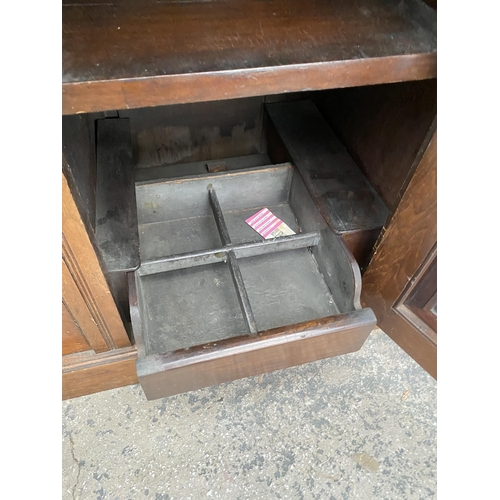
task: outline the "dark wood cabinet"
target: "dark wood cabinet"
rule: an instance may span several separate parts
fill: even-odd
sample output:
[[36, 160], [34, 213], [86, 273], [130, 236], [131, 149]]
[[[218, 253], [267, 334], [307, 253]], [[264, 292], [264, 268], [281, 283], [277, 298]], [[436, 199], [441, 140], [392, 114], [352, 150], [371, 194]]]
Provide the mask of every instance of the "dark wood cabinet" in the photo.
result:
[[[159, 178], [182, 178], [210, 172], [229, 172], [288, 162], [299, 172], [327, 227], [352, 260], [352, 285], [343, 285], [353, 310], [374, 311], [378, 325], [436, 378], [437, 315], [436, 148], [436, 10], [421, 0], [317, 0], [306, 3], [294, 0], [192, 1], [123, 0], [116, 2], [63, 0], [63, 72], [62, 91], [63, 113], [63, 399], [137, 382], [136, 360], [141, 348], [134, 336], [135, 294], [130, 279], [147, 252], [140, 253], [138, 238], [143, 238], [132, 186]], [[320, 358], [319, 350], [334, 355], [359, 349], [367, 335], [358, 329], [356, 339], [341, 332], [295, 346], [269, 348], [265, 364], [246, 340], [227, 342], [223, 358], [219, 345], [215, 350], [222, 361], [179, 365], [181, 357], [169, 358], [167, 365], [179, 370], [182, 390], [189, 390], [206, 380], [216, 382]], [[326, 324], [337, 332], [340, 322], [312, 316], [313, 323], [272, 332], [269, 342], [283, 334], [321, 335]], [[240, 374], [229, 354], [238, 345], [247, 345], [239, 354], [247, 366]], [[116, 139], [105, 139], [103, 130], [121, 129]], [[108, 178], [101, 172], [102, 163], [108, 162]], [[148, 200], [148, 211], [155, 212], [155, 200]]]

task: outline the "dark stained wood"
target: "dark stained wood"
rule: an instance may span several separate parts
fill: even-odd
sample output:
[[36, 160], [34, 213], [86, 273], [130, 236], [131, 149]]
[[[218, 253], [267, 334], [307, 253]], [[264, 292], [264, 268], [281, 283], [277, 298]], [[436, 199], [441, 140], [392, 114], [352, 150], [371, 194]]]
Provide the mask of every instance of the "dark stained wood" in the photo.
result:
[[[424, 79], [436, 78], [436, 16], [419, 0], [316, 0], [306, 3], [288, 0], [189, 1], [169, 0], [116, 0], [63, 0], [63, 115], [112, 110], [105, 116], [118, 116], [115, 110], [248, 97], [406, 81], [414, 91], [378, 91], [379, 85], [348, 96], [338, 118], [348, 149], [391, 208], [396, 208], [415, 167], [422, 164], [417, 151], [436, 100]], [[137, 382], [135, 346], [131, 346], [109, 288], [110, 279], [93, 240], [95, 195], [93, 120], [101, 115], [63, 117], [63, 148], [77, 183], [68, 178], [74, 197], [63, 183], [63, 260], [108, 350], [99, 354], [85, 348], [76, 323], [71, 324], [69, 309], [63, 304], [63, 327], [71, 355], [63, 356], [63, 399], [74, 397]], [[309, 331], [295, 332], [300, 338], [283, 346], [269, 345], [264, 354], [247, 346], [220, 359], [220, 345], [203, 350], [196, 362], [189, 351], [157, 360], [169, 370], [148, 375], [154, 391], [167, 372], [174, 382], [173, 393], [265, 371], [355, 350], [361, 346], [369, 331], [336, 332], [317, 337]], [[390, 244], [380, 239], [381, 252], [388, 246], [395, 263], [382, 260], [382, 274], [376, 270], [378, 251], [372, 261], [372, 288], [380, 275], [380, 286], [390, 287], [390, 275], [398, 277], [399, 292], [406, 289], [399, 276], [414, 272], [427, 244], [420, 222], [420, 206], [412, 201], [407, 212], [395, 214], [387, 231], [403, 220], [395, 234], [407, 232], [400, 240], [391, 235]], [[395, 308], [399, 295], [387, 310], [382, 327], [430, 372], [435, 364], [430, 339], [408, 330], [408, 322]], [[354, 253], [366, 251], [373, 234], [352, 232], [342, 235]], [[164, 131], [151, 142], [160, 164], [173, 163], [170, 146], [161, 148], [171, 131]], [[210, 129], [202, 139], [202, 147], [215, 149]], [[245, 146], [255, 136], [244, 119]], [[159, 116], [165, 108], [149, 108], [144, 116]], [[412, 183], [407, 191], [425, 197]], [[416, 264], [400, 271], [406, 258]], [[408, 240], [423, 250], [403, 247]], [[407, 231], [415, 221], [417, 237]], [[179, 143], [175, 155], [185, 146]], [[120, 117], [133, 111], [120, 111]], [[229, 137], [221, 130], [221, 138]], [[432, 202], [432, 195], [423, 204]]]
[[245, 336], [228, 339], [163, 355], [148, 356], [138, 360], [137, 367], [138, 377], [148, 399], [155, 399], [221, 383], [322, 359], [352, 352], [359, 350], [375, 325], [375, 317], [368, 308], [347, 313], [263, 332], [256, 337]]
[[136, 349], [131, 344], [102, 271], [100, 261], [90, 238], [91, 232], [88, 225], [84, 224], [82, 213], [77, 207], [74, 197], [79, 198], [77, 191], [71, 191], [64, 172], [62, 176], [63, 234], [62, 264], [63, 268], [63, 330], [62, 335], [63, 353], [62, 393], [63, 399], [72, 398], [138, 382], [135, 369]]
[[433, 9], [437, 10], [437, 0], [424, 0], [426, 4], [433, 8]]
[[81, 205], [77, 208], [86, 215], [86, 219], [92, 230], [95, 228], [95, 210], [96, 200], [95, 196], [96, 184], [96, 169], [95, 146], [94, 136], [95, 134], [93, 123], [89, 115], [62, 116], [62, 148], [67, 167], [71, 172], [74, 183], [72, 189], [78, 192]]
[[97, 174], [95, 238], [108, 272], [123, 271], [131, 271], [137, 269], [140, 264], [138, 223], [133, 169], [132, 148], [130, 129], [130, 123], [128, 118], [107, 118], [96, 121]]
[[390, 337], [412, 358], [435, 379], [437, 379], [437, 344], [431, 341], [428, 337], [424, 335], [411, 323], [401, 314], [392, 309], [382, 322], [377, 325]]
[[223, 2], [108, 2], [63, 4], [63, 114], [214, 100], [298, 91], [364, 85], [436, 77], [436, 13], [420, 0], [365, 0], [361, 2], [318, 0], [306, 3], [288, 0], [240, 0]]
[[[355, 230], [340, 234], [348, 249], [356, 260], [360, 268], [361, 272], [363, 272], [375, 242], [380, 232], [380, 228], [370, 230]], [[276, 164], [292, 161], [291, 156], [284, 144], [276, 128], [272, 122], [268, 121], [266, 124], [268, 155], [272, 162]]]
[[138, 169], [202, 161], [217, 160], [225, 158], [261, 153], [263, 97], [252, 98], [199, 103], [124, 110], [119, 112], [120, 118], [129, 118], [130, 122], [134, 159], [134, 168]]
[[406, 301], [410, 305], [414, 305], [424, 309], [430, 309], [437, 303], [437, 248], [428, 256], [429, 262], [426, 261], [422, 269], [419, 273], [418, 282], [414, 283]]
[[414, 305], [407, 304], [403, 304], [397, 308], [398, 312], [418, 328], [423, 334], [427, 336], [432, 343], [437, 344], [437, 316], [430, 311], [421, 308]]
[[159, 76], [154, 78], [134, 79], [122, 79], [76, 83], [67, 83], [62, 85], [63, 114], [74, 114], [113, 109], [129, 109], [162, 105], [200, 102], [231, 98], [231, 99], [313, 89], [317, 90], [379, 84], [391, 82], [432, 78], [437, 74], [437, 63], [435, 54], [417, 54], [405, 56], [321, 63], [253, 69], [242, 71], [229, 71], [210, 73]]
[[437, 189], [436, 185], [437, 171], [436, 159], [437, 137], [435, 132], [386, 230], [375, 248], [375, 252], [363, 277], [363, 285], [361, 299], [363, 306], [372, 308], [376, 315], [378, 326], [383, 330], [415, 360], [434, 377], [437, 377], [437, 345], [405, 319], [397, 310], [397, 304], [404, 291], [437, 242]]
[[[363, 298], [373, 297], [378, 309], [386, 313], [396, 301], [403, 289], [434, 246], [437, 240], [436, 207], [436, 141], [436, 134], [431, 141], [423, 158], [408, 187], [404, 196], [382, 238], [376, 249], [375, 253], [363, 278]], [[390, 295], [377, 293], [386, 288]], [[397, 259], [404, 256], [404, 259]]]
[[359, 230], [343, 233], [340, 235], [346, 244], [347, 247], [359, 265], [361, 273], [364, 272], [367, 265], [374, 245], [380, 233], [380, 229], [374, 229], [372, 230]]
[[310, 100], [266, 104], [266, 110], [292, 161], [299, 171], [310, 193], [326, 221], [333, 231], [339, 234], [350, 231], [380, 229], [386, 221], [389, 211], [327, 123]]
[[[95, 249], [90, 239], [89, 234], [74, 200], [73, 194], [70, 190], [65, 174], [63, 172], [62, 177], [62, 248], [63, 260], [75, 286], [79, 292], [104, 344], [99, 344], [99, 350], [104, 348], [111, 349], [130, 346], [130, 341], [103, 272]], [[93, 330], [87, 338], [90, 344], [98, 341], [98, 335]], [[88, 332], [87, 328], [81, 328], [84, 335]]]
[[363, 270], [377, 237], [389, 214], [387, 208], [314, 105], [308, 100], [265, 104], [270, 118], [267, 127], [268, 156], [276, 163], [291, 161], [297, 166], [309, 191], [323, 216], [333, 231], [340, 235]]
[[84, 351], [91, 349], [89, 344], [69, 310], [64, 302], [62, 302], [62, 354], [64, 355]]
[[273, 164], [279, 164], [287, 162], [292, 162], [290, 153], [288, 151], [276, 127], [266, 114], [265, 128], [267, 137], [266, 140], [267, 148], [267, 152], [268, 156]]
[[135, 346], [117, 349], [96, 355], [90, 352], [82, 353], [69, 356], [63, 356], [62, 383], [62, 399], [65, 400], [137, 383], [136, 363], [137, 353]]
[[408, 82], [349, 89], [343, 89], [314, 94], [313, 99], [320, 111], [391, 211], [396, 208], [406, 187], [406, 181], [410, 179], [419, 159], [415, 160], [437, 111], [436, 86], [436, 79], [413, 82]]
[[420, 268], [416, 273], [406, 290], [396, 304], [395, 308], [426, 335], [432, 342], [437, 343], [437, 315], [430, 310], [437, 304], [437, 247], [435, 247], [428, 256]]

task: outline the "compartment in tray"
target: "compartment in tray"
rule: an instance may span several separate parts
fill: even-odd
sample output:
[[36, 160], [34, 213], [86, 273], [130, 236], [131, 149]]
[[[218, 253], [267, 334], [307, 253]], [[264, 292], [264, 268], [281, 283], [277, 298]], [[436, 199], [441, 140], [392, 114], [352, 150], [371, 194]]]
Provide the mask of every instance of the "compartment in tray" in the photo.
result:
[[216, 264], [182, 269], [165, 273], [148, 275], [141, 278], [144, 319], [146, 326], [145, 332], [146, 350], [148, 354], [167, 352], [243, 334], [247, 332], [228, 267], [223, 261]]
[[[359, 349], [375, 324], [375, 318], [371, 310], [362, 310], [359, 303], [360, 283], [359, 268], [340, 238], [331, 231], [318, 211], [297, 170], [290, 163], [224, 173], [136, 183], [141, 256], [141, 265], [131, 281], [131, 316], [138, 347], [138, 376], [148, 398], [158, 397], [318, 359]], [[265, 206], [297, 234], [265, 240], [244, 221]], [[215, 363], [214, 368], [200, 373], [201, 365]]]
[[317, 319], [339, 313], [338, 309], [313, 256], [308, 248], [302, 248], [267, 255], [263, 255], [242, 259], [239, 263], [244, 281], [255, 316], [260, 331]]
[[[142, 262], [160, 259], [167, 256], [186, 252], [216, 248], [221, 245], [220, 236], [213, 215], [192, 217], [176, 219], [139, 225]], [[255, 241], [262, 238], [244, 221], [256, 212], [256, 208], [241, 210], [223, 211], [225, 220], [233, 243], [241, 243]], [[288, 203], [267, 206], [271, 212], [286, 223], [296, 232], [300, 232], [300, 228]]]

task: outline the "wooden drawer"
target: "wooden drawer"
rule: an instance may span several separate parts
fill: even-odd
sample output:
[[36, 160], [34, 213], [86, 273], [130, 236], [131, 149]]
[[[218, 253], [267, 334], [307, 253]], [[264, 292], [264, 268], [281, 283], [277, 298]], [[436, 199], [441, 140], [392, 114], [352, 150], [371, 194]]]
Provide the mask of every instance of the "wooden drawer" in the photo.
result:
[[[373, 312], [360, 306], [361, 275], [357, 264], [340, 237], [331, 230], [315, 205], [297, 169], [289, 163], [222, 173], [137, 183], [136, 188], [142, 266], [131, 277], [131, 312], [134, 336], [138, 347], [138, 378], [148, 398], [156, 398], [358, 350], [377, 323]], [[266, 207], [296, 234], [266, 240], [245, 222]]]

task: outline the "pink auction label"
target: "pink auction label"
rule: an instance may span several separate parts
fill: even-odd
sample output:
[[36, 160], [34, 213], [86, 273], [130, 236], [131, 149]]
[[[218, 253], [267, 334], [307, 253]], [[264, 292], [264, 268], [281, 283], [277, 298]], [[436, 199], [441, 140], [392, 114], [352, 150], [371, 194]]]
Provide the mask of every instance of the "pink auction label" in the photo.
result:
[[244, 221], [262, 236], [266, 239], [295, 234], [295, 232], [290, 229], [288, 225], [278, 218], [267, 208], [264, 208]]

